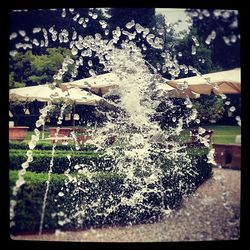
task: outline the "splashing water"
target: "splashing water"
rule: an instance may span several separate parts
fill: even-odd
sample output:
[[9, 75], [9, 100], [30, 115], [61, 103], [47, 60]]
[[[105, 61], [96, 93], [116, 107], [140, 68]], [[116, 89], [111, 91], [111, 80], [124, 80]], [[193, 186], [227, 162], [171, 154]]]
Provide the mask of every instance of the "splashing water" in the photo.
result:
[[[113, 36], [110, 41], [103, 39], [99, 33], [94, 36], [87, 35], [83, 37], [73, 33], [71, 42], [68, 37], [68, 30], [63, 30], [58, 36], [60, 41], [71, 44], [71, 52], [73, 56], [84, 58], [91, 57], [93, 53], [102, 64], [105, 72], [111, 72], [116, 78], [118, 100], [113, 100], [109, 98], [112, 94], [111, 90], [103, 96], [106, 102], [112, 106], [111, 110], [103, 112], [98, 106], [100, 113], [105, 113], [107, 121], [95, 131], [95, 135], [89, 141], [105, 161], [96, 163], [90, 161], [73, 163], [73, 156], [67, 154], [68, 168], [64, 173], [66, 178], [63, 185], [58, 193], [58, 197], [55, 203], [56, 210], [53, 216], [58, 218], [58, 227], [63, 228], [71, 223], [80, 228], [90, 217], [100, 225], [115, 223], [133, 224], [140, 222], [152, 222], [160, 217], [169, 215], [174, 207], [170, 203], [174, 192], [178, 192], [181, 196], [191, 193], [195, 188], [194, 181], [182, 181], [186, 179], [193, 179], [199, 174], [193, 167], [193, 162], [187, 152], [187, 148], [175, 139], [191, 121], [200, 122], [197, 118], [197, 111], [194, 107], [191, 100], [187, 98], [184, 103], [189, 112], [186, 117], [177, 117], [174, 113], [171, 119], [174, 124], [164, 130], [154, 118], [156, 114], [156, 108], [164, 101], [168, 109], [174, 109], [175, 105], [169, 101], [168, 92], [162, 89], [161, 77], [149, 64], [144, 58], [143, 53], [145, 46], [141, 48], [134, 42], [135, 38], [145, 38], [145, 43], [153, 48], [163, 50], [163, 39], [152, 34], [150, 29], [132, 20], [125, 25], [129, 32], [119, 27], [109, 31]], [[55, 135], [56, 139], [52, 147], [51, 157], [40, 219], [39, 234], [42, 234], [51, 178], [53, 172], [54, 158], [58, 134], [62, 123], [64, 110], [68, 105], [64, 102], [58, 121], [58, 127]], [[39, 140], [39, 130], [35, 129], [27, 153], [27, 161], [22, 164], [22, 169], [19, 173], [17, 182], [13, 190], [13, 196], [16, 197], [18, 190], [25, 182], [24, 177], [26, 170], [33, 159], [32, 154]], [[72, 20], [82, 25], [98, 18], [98, 14], [88, 11], [89, 18], [83, 17], [63, 8], [62, 17], [72, 14]], [[76, 61], [66, 57], [60, 70], [53, 78], [59, 81], [68, 70], [68, 65], [74, 65], [75, 69], [72, 74], [72, 78], [77, 77], [78, 67]], [[178, 77], [180, 70], [180, 66], [166, 50], [162, 56], [169, 65], [165, 68], [174, 77]], [[114, 180], [112, 184], [112, 188], [99, 193], [95, 190], [103, 190], [107, 184], [99, 182], [99, 177], [104, 174], [113, 176]], [[52, 105], [50, 102], [41, 112], [40, 116], [36, 123], [37, 128], [45, 124], [45, 119]], [[46, 29], [37, 28], [33, 29], [33, 33], [43, 32], [45, 41], [43, 45], [37, 41], [32, 43], [38, 46], [48, 46], [48, 38]], [[16, 201], [12, 199], [10, 203], [11, 226], [14, 226], [14, 221]], [[215, 151], [211, 149], [208, 154], [207, 159], [208, 163], [215, 164], [213, 157]], [[199, 43], [196, 37], [192, 37], [194, 43], [191, 54], [195, 55]], [[199, 72], [191, 66], [181, 65], [185, 72], [191, 71], [199, 74]], [[185, 81], [177, 87], [180, 93], [189, 87]], [[210, 144], [206, 138], [198, 136], [205, 148], [209, 148]], [[75, 149], [80, 150], [75, 133], [69, 134], [75, 143]], [[217, 34], [212, 31], [205, 43], [210, 44]], [[107, 22], [101, 19], [99, 23], [106, 35]], [[56, 40], [57, 35], [53, 27], [48, 30], [52, 35], [52, 41]], [[93, 60], [87, 60], [87, 67], [93, 67]], [[89, 69], [89, 75], [96, 76], [94, 69]], [[75, 114], [73, 119], [80, 120], [79, 114]], [[26, 36], [25, 31], [19, 31], [20, 36]], [[13, 33], [9, 39], [14, 39], [17, 35]], [[87, 195], [90, 191], [94, 194], [91, 198]], [[178, 56], [182, 58], [182, 52], [178, 52]], [[124, 34], [128, 39], [122, 40]], [[204, 133], [200, 127], [199, 134]], [[229, 109], [234, 112], [234, 106]], [[175, 182], [174, 187], [170, 182]], [[240, 118], [236, 119], [240, 122]]]

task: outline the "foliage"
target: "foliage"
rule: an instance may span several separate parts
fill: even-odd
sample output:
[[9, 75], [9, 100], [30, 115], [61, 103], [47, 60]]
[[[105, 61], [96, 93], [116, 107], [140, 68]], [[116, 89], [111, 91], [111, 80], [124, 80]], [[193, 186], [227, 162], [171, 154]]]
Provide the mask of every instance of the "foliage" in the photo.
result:
[[197, 34], [203, 44], [204, 44], [208, 36], [214, 31], [216, 36], [212, 43], [206, 46], [206, 47], [210, 49], [212, 53], [212, 61], [215, 66], [223, 68], [224, 70], [234, 68], [240, 66], [240, 44], [239, 33], [240, 35], [239, 26], [239, 12], [236, 10], [231, 11], [227, 10], [217, 10], [209, 9], [211, 10], [195, 9], [187, 9], [187, 13], [191, 16], [192, 20], [192, 26], [197, 29]]
[[[178, 120], [178, 119], [183, 118], [184, 121], [190, 115], [191, 111], [191, 109], [186, 107], [185, 100], [186, 99], [178, 98], [170, 98], [168, 101], [162, 102], [159, 105], [156, 110], [157, 111], [152, 119], [153, 120], [158, 121], [162, 129], [168, 129], [171, 127], [176, 127]], [[185, 127], [189, 124], [184, 123], [183, 126]]]
[[194, 100], [194, 108], [197, 109], [198, 113], [198, 117], [202, 123], [214, 120], [215, 121], [216, 121], [220, 120], [223, 116], [225, 110], [224, 108], [224, 104], [223, 100], [219, 95], [211, 94], [210, 96], [208, 95], [201, 95], [200, 99]]
[[114, 29], [118, 26], [122, 28], [125, 27], [126, 24], [132, 20], [133, 20], [141, 25], [147, 27], [153, 27], [154, 25], [155, 8], [111, 8], [109, 12], [111, 16], [109, 20], [110, 25], [112, 29]]
[[[214, 64], [212, 57], [212, 53], [213, 53], [212, 49], [207, 47], [204, 42], [199, 35], [196, 28], [192, 28], [189, 33], [185, 33], [185, 34], [182, 39], [177, 38], [176, 40], [176, 44], [174, 48], [176, 52], [177, 56], [179, 51], [180, 52], [182, 53], [182, 57], [178, 56], [177, 57], [179, 64], [184, 64], [187, 66], [191, 65], [191, 66], [195, 68], [202, 74], [204, 74], [222, 70], [222, 68]], [[196, 53], [197, 54], [192, 55], [192, 47], [194, 43], [192, 39], [193, 35], [198, 40], [199, 44], [200, 45], [195, 47]], [[193, 76], [195, 75], [190, 71], [186, 75], [182, 70], [178, 78], [183, 78]]]
[[[64, 189], [66, 176], [59, 174], [52, 174], [48, 196], [45, 217], [44, 229], [57, 229], [55, 228], [68, 229], [83, 228], [87, 226], [92, 226], [96, 227], [105, 225], [137, 223], [152, 222], [158, 219], [161, 215], [159, 208], [161, 201], [158, 196], [154, 191], [154, 187], [152, 187], [152, 192], [147, 193], [143, 200], [143, 203], [139, 203], [134, 206], [124, 205], [120, 204], [122, 194], [126, 193], [127, 197], [130, 197], [133, 191], [133, 186], [128, 186], [125, 191], [123, 184], [124, 182], [123, 177], [111, 172], [99, 172], [90, 183], [84, 175], [78, 175], [78, 186], [82, 191], [78, 192], [77, 199], [73, 201], [70, 195], [65, 195], [59, 198], [58, 193]], [[17, 201], [15, 221], [15, 225], [12, 229], [12, 233], [16, 233], [32, 231], [38, 231], [42, 205], [42, 198], [44, 194], [47, 177], [47, 173], [36, 173], [28, 171], [25, 176], [26, 184], [22, 186], [17, 196]], [[211, 164], [206, 163], [208, 162], [205, 154], [198, 155], [194, 155], [192, 169], [198, 173], [194, 176], [188, 175], [177, 175], [173, 169], [174, 164], [171, 162], [164, 162], [163, 167], [165, 173], [162, 181], [164, 185], [164, 203], [166, 208], [174, 209], [181, 205], [183, 195], [193, 192], [202, 182], [211, 176]], [[83, 206], [85, 203], [90, 204], [98, 199], [101, 205], [90, 208], [85, 205], [85, 213], [77, 218], [72, 216], [72, 212], [75, 211], [75, 206]], [[62, 226], [57, 224], [61, 217], [57, 214], [62, 210], [66, 218], [70, 218], [71, 221]], [[13, 186], [18, 175], [17, 171], [10, 171], [10, 188]], [[76, 187], [72, 182], [67, 185], [68, 193], [71, 194]], [[190, 189], [187, 190], [179, 189], [180, 183]], [[115, 209], [106, 216], [105, 214], [112, 206]], [[112, 196], [112, 202], [107, 198]]]
[[[69, 49], [58, 47], [60, 48], [46, 48], [45, 54], [39, 55], [35, 54], [31, 51], [26, 51], [25, 53], [21, 52], [17, 52], [15, 55], [10, 57], [9, 65], [10, 69], [10, 83], [9, 87], [12, 88], [27, 86], [33, 86], [39, 84], [52, 83], [54, 74], [56, 74], [61, 67], [64, 59], [67, 55], [70, 56], [71, 54]], [[69, 73], [66, 73], [63, 79], [65, 81], [69, 81]], [[69, 67], [69, 72], [71, 71], [72, 67], [73, 66]]]
[[[102, 156], [92, 151], [80, 151], [82, 152], [74, 151], [70, 151], [62, 150], [64, 151], [57, 150], [54, 156], [54, 160], [53, 173], [63, 173], [69, 168], [71, 163], [74, 167], [77, 164], [83, 164], [89, 168], [89, 169], [93, 169], [93, 164], [97, 166], [95, 170], [99, 171], [107, 168], [111, 168], [112, 160], [107, 158], [103, 159]], [[44, 150], [42, 151], [37, 151], [35, 150], [33, 154], [33, 160], [30, 164], [29, 169], [30, 171], [39, 172], [47, 171], [51, 161], [52, 155], [51, 151]], [[9, 152], [9, 159], [10, 169], [17, 170], [21, 168], [21, 164], [27, 160], [26, 150], [19, 150], [11, 149]], [[72, 166], [72, 171], [77, 171], [73, 168]], [[68, 156], [70, 156], [70, 161], [68, 157]]]
[[[28, 143], [26, 142], [17, 142], [9, 141], [9, 149], [15, 149], [28, 150], [29, 148]], [[53, 144], [50, 142], [46, 142], [38, 141], [37, 145], [36, 146], [36, 150], [52, 150]], [[93, 151], [97, 148], [93, 145], [89, 144], [83, 144], [78, 146], [80, 146], [80, 148], [78, 152], [85, 151]], [[66, 150], [70, 151], [76, 146], [72, 143], [70, 143], [67, 145], [59, 144], [56, 146], [57, 150]]]

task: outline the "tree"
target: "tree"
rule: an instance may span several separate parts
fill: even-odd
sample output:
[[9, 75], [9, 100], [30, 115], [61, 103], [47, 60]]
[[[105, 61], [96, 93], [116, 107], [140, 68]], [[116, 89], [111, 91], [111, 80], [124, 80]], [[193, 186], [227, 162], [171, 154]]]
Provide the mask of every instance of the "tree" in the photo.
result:
[[[72, 56], [70, 50], [63, 48], [49, 48], [46, 50], [46, 54], [40, 55], [36, 55], [31, 51], [26, 51], [25, 53], [17, 52], [16, 55], [10, 57], [9, 65], [10, 71], [10, 76], [9, 87], [12, 88], [28, 86], [33, 86], [38, 84], [51, 83], [54, 81], [53, 77], [58, 71], [62, 66], [63, 61], [66, 56]], [[70, 76], [68, 72], [64, 75], [63, 81], [69, 81]], [[69, 66], [69, 72], [71, 69]]]
[[236, 10], [216, 10], [194, 9], [187, 9], [187, 13], [191, 16], [194, 28], [196, 28], [198, 35], [203, 43], [206, 47], [211, 49], [212, 53], [211, 57], [212, 61], [215, 65], [223, 68], [224, 70], [234, 68], [240, 66], [240, 32], [238, 23], [239, 21], [239, 12]]
[[126, 24], [132, 20], [133, 20], [141, 25], [145, 27], [152, 28], [155, 24], [155, 18], [154, 20], [155, 13], [155, 9], [153, 8], [111, 8], [109, 14], [110, 12], [111, 17], [109, 21], [109, 22], [111, 29], [115, 29], [118, 25], [120, 28], [124, 28]]
[[223, 117], [225, 110], [223, 100], [220, 95], [211, 94], [210, 96], [208, 95], [201, 95], [201, 96], [198, 100], [194, 100], [194, 108], [197, 109], [198, 113], [198, 118], [200, 119], [201, 123], [205, 123], [210, 122], [214, 123], [218, 121]]
[[[177, 39], [175, 47], [175, 49], [179, 64], [184, 64], [187, 66], [191, 66], [198, 70], [201, 74], [211, 73], [211, 72], [223, 70], [223, 68], [218, 66], [213, 63], [212, 54], [213, 53], [212, 49], [207, 47], [204, 43], [203, 41], [197, 33], [197, 30], [193, 27], [188, 34], [187, 32], [182, 39]], [[194, 75], [193, 73], [189, 71], [188, 74], [184, 74], [181, 70], [181, 74], [178, 76], [181, 78], [189, 77]], [[192, 39], [194, 36], [197, 40], [200, 46], [195, 46], [193, 39]], [[194, 47], [195, 52], [193, 55], [192, 52], [192, 47]], [[179, 56], [179, 53], [181, 53], [181, 56]]]

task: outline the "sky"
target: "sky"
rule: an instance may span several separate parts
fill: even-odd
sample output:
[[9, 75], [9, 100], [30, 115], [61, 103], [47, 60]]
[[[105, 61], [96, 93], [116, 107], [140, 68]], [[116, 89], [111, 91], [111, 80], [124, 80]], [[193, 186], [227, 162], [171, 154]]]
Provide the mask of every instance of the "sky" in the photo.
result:
[[179, 19], [183, 22], [179, 23], [178, 27], [175, 28], [175, 31], [178, 32], [184, 30], [188, 30], [189, 23], [188, 23], [186, 19], [187, 17], [186, 12], [185, 14], [185, 9], [166, 8], [165, 8], [156, 8], [156, 14], [163, 14], [168, 21], [169, 23], [173, 23], [179, 20]]

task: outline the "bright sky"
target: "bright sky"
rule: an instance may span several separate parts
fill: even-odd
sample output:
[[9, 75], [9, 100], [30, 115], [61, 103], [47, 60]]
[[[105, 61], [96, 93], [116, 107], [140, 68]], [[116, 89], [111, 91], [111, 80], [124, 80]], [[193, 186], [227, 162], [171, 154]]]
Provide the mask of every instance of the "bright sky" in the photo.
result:
[[173, 23], [179, 20], [183, 21], [180, 23], [179, 23], [178, 27], [175, 28], [175, 31], [178, 32], [184, 30], [188, 30], [189, 24], [186, 19], [187, 17], [186, 12], [185, 14], [185, 9], [166, 8], [165, 8], [156, 8], [156, 14], [163, 14], [168, 21], [169, 23]]

